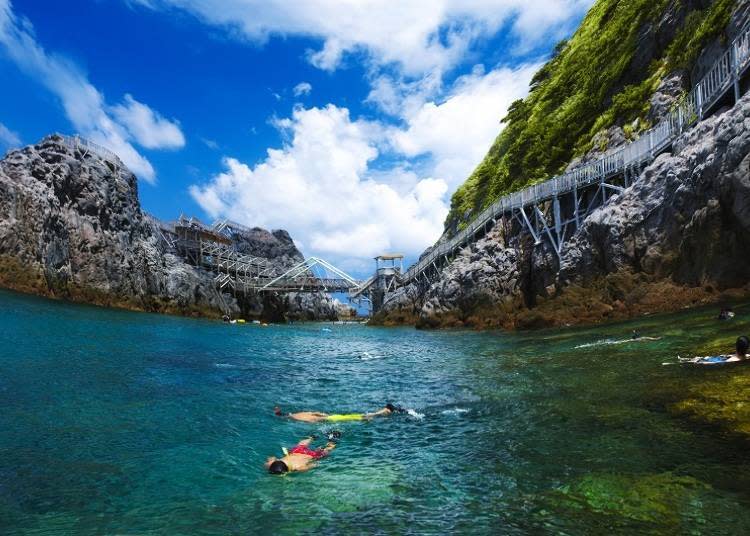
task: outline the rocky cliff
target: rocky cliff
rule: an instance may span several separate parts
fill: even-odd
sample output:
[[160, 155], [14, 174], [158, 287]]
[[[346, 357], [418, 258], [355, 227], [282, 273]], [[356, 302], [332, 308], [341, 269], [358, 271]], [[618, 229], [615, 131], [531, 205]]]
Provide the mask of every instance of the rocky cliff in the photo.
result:
[[[546, 242], [536, 247], [516, 222], [504, 220], [482, 239], [463, 250], [431, 283], [402, 288], [390, 296], [374, 323], [396, 324], [409, 323], [427, 327], [455, 326], [525, 328], [601, 321], [750, 295], [750, 265], [746, 260], [750, 245], [750, 96], [695, 126], [641, 173], [633, 185], [589, 215], [558, 257]], [[584, 21], [580, 30], [536, 76], [529, 99], [512, 105], [504, 132], [458, 195], [471, 191], [477, 200], [472, 206], [481, 207], [495, 200], [503, 191], [479, 184], [522, 172], [529, 162], [514, 163], [521, 152], [532, 149], [511, 143], [512, 135], [531, 132], [538, 124], [548, 90], [561, 76], [579, 71], [593, 39], [605, 56], [619, 50], [626, 68], [608, 82], [611, 106], [631, 97], [635, 119], [625, 111], [588, 118], [586, 124], [615, 123], [596, 132], [584, 153], [569, 160], [567, 170], [599, 157], [602, 151], [625, 144], [643, 126], [660, 121], [694, 80], [698, 79], [723, 51], [726, 40], [736, 37], [750, 20], [750, 1], [656, 2], [649, 11], [632, 18], [627, 40], [634, 36], [639, 47], [606, 51], [607, 40], [618, 39], [610, 31], [625, 21], [632, 6], [599, 0]], [[450, 235], [461, 218], [472, 214], [454, 211], [446, 224], [446, 235]], [[561, 103], [580, 94], [579, 85], [562, 88]], [[644, 59], [663, 57], [660, 68], [650, 74]], [[648, 82], [637, 90], [628, 85], [648, 75]], [[592, 37], [594, 26], [601, 31]], [[653, 91], [642, 95], [641, 89]]]
[[723, 42], [739, 29], [750, 4], [747, 0], [597, 0], [571, 38], [556, 47], [551, 58], [531, 80], [529, 96], [512, 104], [503, 120], [505, 127], [490, 148], [485, 158], [452, 197], [451, 210], [446, 222], [446, 231], [451, 234], [500, 196], [562, 172], [571, 161], [582, 157], [591, 150], [597, 152], [632, 138], [652, 125], [671, 105], [673, 98], [689, 86], [690, 71], [694, 71], [694, 80], [701, 74], [701, 69], [713, 63], [713, 53], [722, 49]]
[[[144, 216], [139, 203], [136, 177], [125, 168], [119, 168], [92, 153], [69, 147], [60, 136], [49, 136], [36, 145], [10, 152], [0, 163], [0, 285], [20, 291], [90, 303], [139, 310], [220, 317], [227, 308], [234, 314], [248, 314], [276, 320], [288, 315], [307, 318], [331, 318], [334, 306], [327, 297], [315, 296], [299, 299], [294, 296], [268, 298], [268, 304], [240, 302], [215, 290], [212, 274], [188, 264], [181, 258], [166, 250], [151, 219]], [[241, 239], [238, 247], [286, 266], [303, 259], [286, 232], [255, 229], [252, 236]]]
[[391, 297], [377, 320], [382, 323], [414, 323], [427, 327], [456, 326], [519, 328], [594, 322], [750, 295], [750, 264], [747, 260], [750, 249], [750, 94], [727, 111], [702, 122], [679, 138], [672, 153], [662, 155], [646, 168], [632, 186], [592, 213], [582, 224], [575, 236], [565, 244], [560, 260], [549, 247], [530, 244], [517, 227], [497, 227], [483, 239], [464, 250], [428, 288], [406, 287]]

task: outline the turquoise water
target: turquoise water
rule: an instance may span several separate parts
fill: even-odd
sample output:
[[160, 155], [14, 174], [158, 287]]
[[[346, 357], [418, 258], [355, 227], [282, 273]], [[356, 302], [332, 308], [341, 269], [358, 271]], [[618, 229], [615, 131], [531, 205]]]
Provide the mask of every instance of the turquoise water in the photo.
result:
[[[0, 534], [189, 534], [406, 533], [541, 534], [661, 533], [750, 534], [750, 464], [746, 439], [671, 413], [666, 408], [682, 392], [708, 380], [705, 373], [660, 364], [665, 361], [750, 330], [743, 309], [732, 324], [717, 324], [710, 309], [599, 328], [520, 334], [423, 331], [331, 325], [329, 333], [314, 324], [262, 328], [75, 306], [0, 291]], [[389, 400], [414, 409], [416, 415], [338, 425], [344, 434], [336, 452], [312, 472], [275, 478], [264, 471], [262, 461], [311, 432], [328, 430], [328, 426], [293, 423], [272, 417], [275, 403], [289, 410], [354, 411], [377, 409]], [[654, 342], [606, 344], [607, 338], [620, 339], [635, 327], [664, 339]], [[711, 382], [731, 374], [749, 375], [746, 368], [711, 372]]]

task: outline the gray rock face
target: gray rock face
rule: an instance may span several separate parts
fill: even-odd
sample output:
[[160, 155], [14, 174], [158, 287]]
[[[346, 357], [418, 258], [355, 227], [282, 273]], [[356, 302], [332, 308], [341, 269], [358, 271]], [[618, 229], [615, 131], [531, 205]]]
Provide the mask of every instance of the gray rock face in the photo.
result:
[[286, 311], [286, 318], [294, 320], [335, 320], [338, 316], [336, 305], [329, 295], [321, 293], [289, 293], [284, 296], [284, 308]]
[[[139, 203], [136, 177], [126, 169], [117, 167], [97, 156], [69, 147], [61, 137], [51, 136], [34, 146], [11, 152], [0, 162], [0, 285], [19, 290], [80, 301], [145, 310], [220, 316], [226, 308], [235, 313], [241, 310], [236, 300], [215, 290], [212, 274], [187, 264], [181, 258], [163, 250], [152, 221], [144, 216]], [[269, 259], [277, 255], [283, 264], [302, 258], [286, 231], [269, 232], [257, 228], [257, 240], [248, 241], [247, 247], [261, 249]], [[313, 315], [325, 308], [324, 301], [311, 309]]]
[[426, 318], [434, 315], [445, 314], [456, 308], [460, 309], [465, 305], [473, 305], [485, 303], [499, 304], [520, 296], [521, 277], [519, 258], [521, 254], [518, 249], [505, 247], [498, 232], [494, 232], [477, 242], [474, 247], [464, 249], [446, 269], [439, 280], [428, 289], [420, 312], [421, 316]]
[[442, 325], [440, 318], [464, 319], [492, 308], [499, 315], [510, 314], [512, 307], [534, 309], [537, 299], [553, 299], [572, 284], [582, 287], [610, 274], [644, 274], [651, 280], [662, 280], [686, 288], [708, 285], [718, 289], [743, 287], [750, 282], [750, 264], [746, 261], [750, 246], [750, 98], [749, 94], [725, 114], [707, 119], [683, 135], [675, 144], [674, 153], [662, 155], [647, 168], [630, 188], [593, 212], [564, 247], [560, 260], [545, 246], [528, 247], [517, 227], [505, 235], [497, 228], [484, 238], [460, 253], [428, 288], [408, 287], [391, 296], [384, 305], [383, 316], [410, 315], [423, 325]]
[[[149, 222], [144, 219], [139, 203], [136, 177], [126, 169], [118, 169], [96, 156], [72, 150], [57, 137], [49, 137], [37, 145], [9, 153], [0, 163], [0, 256], [36, 277], [20, 290], [36, 291], [49, 295], [150, 310], [166, 308], [188, 312], [220, 308], [221, 299], [214, 290], [210, 276], [183, 264], [178, 258], [162, 254]], [[5, 271], [3, 283], [14, 288], [16, 273]]]
[[648, 120], [654, 125], [665, 119], [689, 86], [688, 81], [687, 73], [682, 71], [677, 71], [662, 79], [656, 91], [650, 100], [650, 109], [648, 115]]
[[304, 260], [304, 257], [296, 247], [290, 235], [284, 230], [276, 230], [272, 232], [256, 227], [245, 233], [233, 235], [233, 241], [238, 252], [271, 260], [278, 266], [290, 268], [296, 264]]
[[708, 119], [684, 135], [677, 143], [673, 155], [663, 154], [646, 170], [632, 187], [590, 215], [563, 252], [560, 270], [560, 283], [579, 282], [595, 276], [625, 270], [645, 273], [689, 285], [712, 283], [721, 288], [741, 286], [750, 281], [750, 265], [745, 261], [750, 243], [750, 119], [750, 96], [747, 96], [726, 114]]

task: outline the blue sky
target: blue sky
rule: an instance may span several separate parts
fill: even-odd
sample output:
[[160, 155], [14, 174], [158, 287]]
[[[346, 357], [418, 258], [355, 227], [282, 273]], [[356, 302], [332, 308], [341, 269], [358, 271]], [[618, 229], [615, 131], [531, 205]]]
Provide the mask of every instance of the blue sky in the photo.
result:
[[392, 1], [184, 0], [0, 0], [0, 151], [37, 141], [50, 132], [79, 133], [116, 151], [139, 177], [142, 207], [161, 218], [172, 219], [184, 211], [207, 221], [226, 216], [248, 225], [288, 229], [305, 254], [325, 257], [358, 274], [369, 271], [374, 254], [399, 250], [412, 259], [440, 236], [451, 194], [478, 163], [501, 128], [499, 121], [512, 101], [525, 95], [529, 80], [556, 42], [574, 30], [591, 0], [472, 0]]

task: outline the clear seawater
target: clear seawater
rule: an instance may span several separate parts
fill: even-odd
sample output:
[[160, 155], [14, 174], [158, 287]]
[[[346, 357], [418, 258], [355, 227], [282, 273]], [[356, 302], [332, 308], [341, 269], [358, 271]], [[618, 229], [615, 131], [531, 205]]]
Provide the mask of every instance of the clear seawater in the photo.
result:
[[[310, 324], [262, 327], [108, 310], [0, 292], [0, 534], [450, 534], [750, 534], [750, 444], [723, 429], [670, 414], [669, 404], [708, 375], [749, 374], [748, 370], [698, 372], [661, 364], [725, 339], [729, 348], [738, 332], [750, 332], [750, 310], [740, 309], [733, 323], [717, 323], [713, 308], [594, 328], [524, 333], [429, 332], [350, 325]], [[277, 477], [265, 473], [262, 461], [310, 433], [327, 431], [330, 426], [295, 423], [273, 417], [272, 408], [350, 412], [377, 409], [388, 400], [413, 409], [413, 413], [367, 423], [340, 423], [343, 436], [334, 454], [309, 473]], [[664, 338], [653, 342], [606, 344], [627, 337], [632, 328]]]

